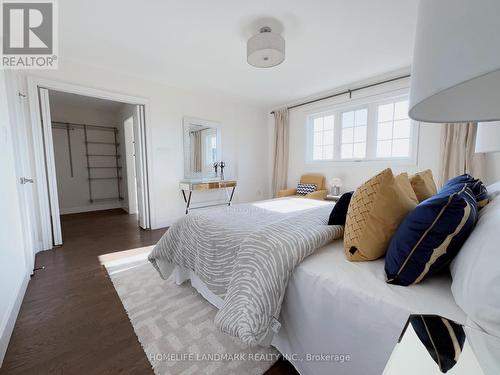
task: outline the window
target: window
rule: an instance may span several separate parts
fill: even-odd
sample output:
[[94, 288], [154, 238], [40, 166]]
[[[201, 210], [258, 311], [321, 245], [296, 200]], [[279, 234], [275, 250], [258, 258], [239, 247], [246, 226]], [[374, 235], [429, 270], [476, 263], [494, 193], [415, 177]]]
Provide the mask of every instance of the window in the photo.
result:
[[365, 158], [366, 152], [367, 130], [367, 117], [368, 111], [366, 107], [355, 111], [343, 112], [342, 115], [342, 124], [341, 147], [340, 155], [341, 159]]
[[307, 156], [308, 161], [370, 161], [399, 159], [406, 162], [415, 157], [416, 144], [415, 133], [416, 123], [408, 118], [408, 103], [407, 94], [398, 96], [369, 102], [360, 100], [356, 106], [340, 106], [325, 112], [312, 114], [308, 117]]
[[313, 160], [332, 160], [334, 156], [334, 115], [326, 115], [324, 116], [318, 116], [313, 119]]
[[215, 130], [209, 129], [204, 132], [205, 146], [204, 148], [205, 152], [205, 156], [204, 160], [205, 162], [205, 167], [212, 168], [215, 161], [217, 161], [217, 135]]
[[408, 116], [408, 100], [403, 100], [378, 106], [377, 129], [377, 134], [376, 157], [381, 158], [410, 157], [410, 143], [411, 127], [410, 120]]
[[217, 139], [215, 134], [213, 135], [211, 135], [209, 141], [209, 145], [210, 155], [208, 159], [212, 165], [216, 161], [217, 157]]

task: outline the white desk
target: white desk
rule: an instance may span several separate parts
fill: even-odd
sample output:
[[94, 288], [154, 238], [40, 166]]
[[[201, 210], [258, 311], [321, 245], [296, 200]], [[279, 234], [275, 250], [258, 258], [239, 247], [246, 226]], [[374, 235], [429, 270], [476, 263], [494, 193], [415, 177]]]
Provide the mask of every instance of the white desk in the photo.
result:
[[[180, 182], [180, 188], [182, 192], [184, 200], [186, 204], [186, 209], [185, 213], [188, 214], [190, 210], [203, 208], [224, 205], [230, 206], [232, 201], [237, 184], [236, 180], [205, 179], [204, 179], [185, 179]], [[191, 207], [191, 201], [192, 195], [194, 191], [212, 190], [215, 189], [225, 189], [227, 194], [228, 201], [223, 203], [218, 203], [206, 205], [201, 206]], [[186, 197], [186, 192], [189, 194]]]

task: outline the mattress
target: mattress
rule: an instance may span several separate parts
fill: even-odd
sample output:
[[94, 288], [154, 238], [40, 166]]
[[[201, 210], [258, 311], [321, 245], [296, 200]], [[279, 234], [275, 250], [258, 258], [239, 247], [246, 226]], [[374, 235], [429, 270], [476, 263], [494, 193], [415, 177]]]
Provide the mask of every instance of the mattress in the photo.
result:
[[281, 329], [274, 337], [272, 344], [291, 362], [302, 375], [382, 374], [385, 366], [410, 314], [438, 314], [461, 323], [465, 323], [465, 314], [456, 304], [451, 293], [451, 278], [447, 275], [435, 276], [416, 285], [408, 287], [386, 284], [383, 259], [370, 262], [350, 262], [345, 259], [341, 240], [337, 240], [317, 251], [298, 266], [290, 279], [280, 315]]

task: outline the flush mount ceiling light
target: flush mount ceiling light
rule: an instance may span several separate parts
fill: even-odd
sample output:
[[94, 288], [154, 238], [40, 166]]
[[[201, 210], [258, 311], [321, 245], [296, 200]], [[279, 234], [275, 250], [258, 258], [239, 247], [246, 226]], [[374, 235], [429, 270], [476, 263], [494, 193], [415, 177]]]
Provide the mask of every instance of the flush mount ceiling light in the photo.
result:
[[276, 33], [273, 33], [270, 27], [262, 27], [259, 34], [252, 36], [247, 43], [247, 62], [254, 67], [263, 68], [273, 67], [282, 63], [285, 59], [285, 41], [282, 36]]

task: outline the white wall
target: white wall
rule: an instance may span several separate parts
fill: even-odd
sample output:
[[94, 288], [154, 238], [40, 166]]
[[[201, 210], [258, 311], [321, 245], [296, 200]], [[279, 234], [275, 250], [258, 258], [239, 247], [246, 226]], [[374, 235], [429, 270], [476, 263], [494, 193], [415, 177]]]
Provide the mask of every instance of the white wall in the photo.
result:
[[500, 181], [500, 151], [495, 153], [490, 153], [486, 154], [485, 165], [485, 184], [491, 184]]
[[220, 122], [222, 129], [222, 156], [227, 165], [227, 176], [238, 178], [238, 185], [235, 196], [235, 201], [241, 202], [261, 199], [268, 196], [268, 149], [265, 143], [267, 139], [267, 119], [265, 110], [215, 93], [209, 96], [199, 95], [178, 89], [132, 77], [115, 74], [114, 72], [81, 65], [72, 61], [60, 61], [59, 70], [33, 72], [34, 75], [64, 82], [147, 98], [149, 102], [146, 112], [148, 145], [150, 156], [151, 212], [153, 228], [168, 226], [177, 218], [183, 215], [184, 205], [179, 188], [179, 182], [183, 177], [183, 144], [182, 119], [185, 115]]
[[12, 135], [10, 127], [9, 111], [5, 88], [5, 72], [0, 70], [0, 170], [1, 174], [0, 193], [0, 247], [0, 363], [1, 365], [28, 281], [27, 266], [24, 253], [24, 241], [22, 233], [22, 225], [19, 199], [17, 189], [18, 177], [16, 176]]
[[[413, 173], [426, 169], [431, 169], [437, 182], [439, 176], [441, 125], [422, 123], [419, 128], [417, 163], [400, 164], [385, 162], [364, 162], [358, 163], [326, 162], [306, 162], [306, 130], [307, 116], [312, 113], [327, 109], [334, 105], [348, 104], [347, 96], [343, 96], [304, 106], [290, 110], [290, 135], [288, 179], [288, 187], [295, 187], [302, 174], [309, 173], [321, 173], [325, 175], [328, 181], [333, 177], [340, 177], [343, 181], [343, 191], [355, 190], [362, 183], [385, 168], [391, 167], [394, 173], [406, 172]], [[359, 99], [376, 95], [389, 91], [402, 89], [408, 86], [408, 80], [403, 80], [392, 84], [353, 93], [352, 99]], [[274, 117], [269, 115], [269, 127], [273, 127]], [[273, 164], [269, 161], [270, 169]], [[269, 137], [273, 132], [269, 131]]]
[[[61, 214], [74, 213], [113, 208], [118, 208], [122, 206], [122, 202], [118, 200], [114, 201], [97, 201], [92, 204], [89, 200], [88, 178], [84, 132], [82, 128], [75, 127], [70, 131], [72, 152], [73, 176], [71, 178], [67, 133], [65, 129], [53, 129], [53, 138], [59, 202]], [[77, 104], [73, 101], [66, 103], [59, 93], [58, 96], [50, 95], [50, 105], [52, 121], [68, 123], [88, 124], [119, 128], [119, 137], [123, 132], [123, 123], [118, 120], [119, 111], [115, 109], [102, 109], [94, 108], [83, 100], [81, 104]], [[93, 180], [92, 184], [93, 198], [109, 198], [118, 196], [116, 180]], [[88, 141], [114, 142], [114, 133], [110, 131], [100, 131], [88, 128]], [[91, 144], [89, 148], [89, 153], [108, 154], [115, 154], [114, 145], [101, 145]], [[102, 166], [114, 165], [115, 159], [106, 157], [90, 157], [91, 165]], [[116, 175], [116, 169], [95, 169], [91, 171], [92, 177], [103, 177]], [[123, 193], [124, 187], [124, 179], [120, 182]]]

